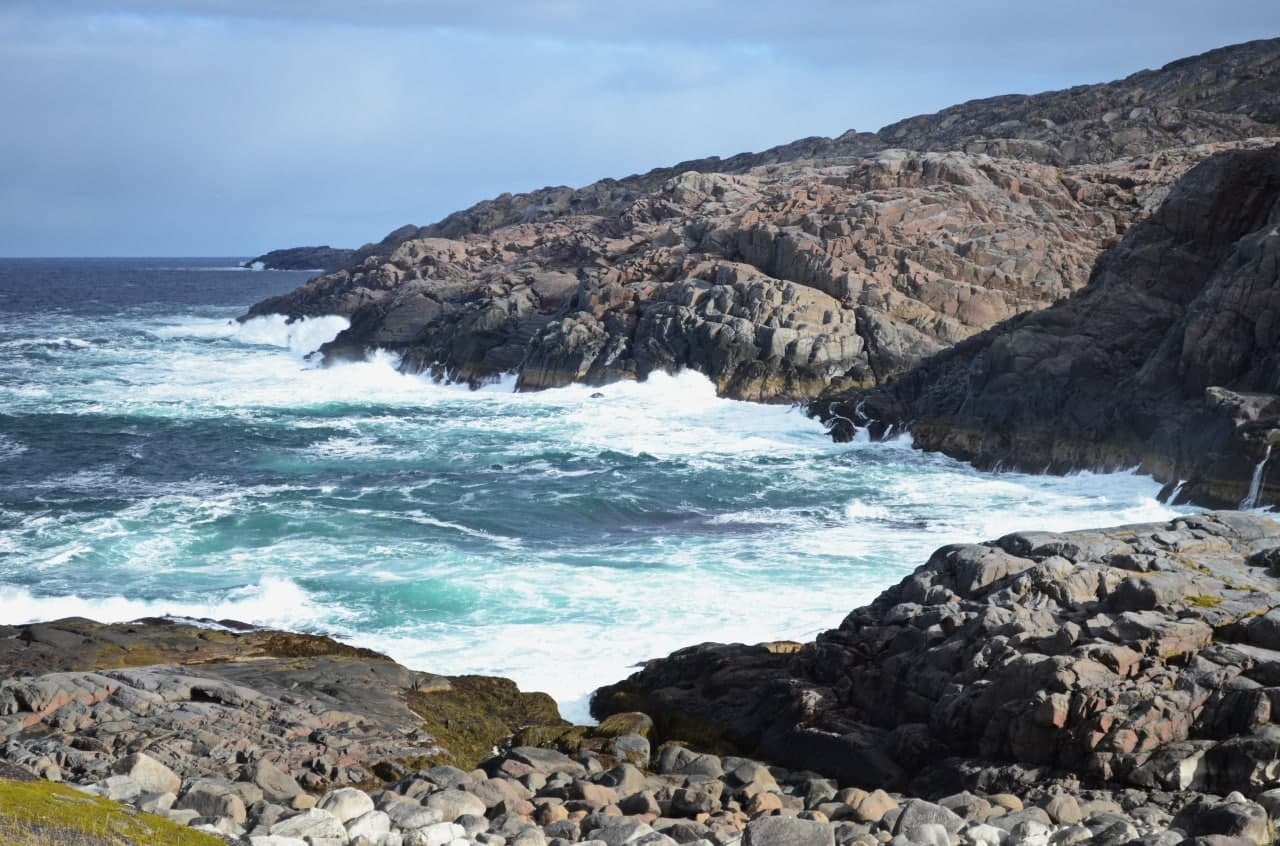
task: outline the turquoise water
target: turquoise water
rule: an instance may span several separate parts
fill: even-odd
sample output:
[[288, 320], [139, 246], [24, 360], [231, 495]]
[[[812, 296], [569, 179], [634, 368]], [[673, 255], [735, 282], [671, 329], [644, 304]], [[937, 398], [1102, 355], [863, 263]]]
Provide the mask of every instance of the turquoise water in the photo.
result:
[[834, 444], [798, 410], [717, 399], [708, 380], [692, 373], [629, 384], [515, 395], [508, 381], [474, 392], [398, 373], [388, 354], [333, 368], [321, 368], [307, 355], [346, 324], [338, 317], [286, 325], [281, 318], [233, 321], [253, 301], [297, 286], [308, 274], [235, 271], [230, 260], [4, 261], [0, 261], [0, 621], [10, 623], [72, 615], [115, 621], [160, 614], [242, 621], [333, 634], [434, 673], [498, 673], [557, 696], [569, 716], [583, 718], [589, 690], [626, 675], [636, 662], [705, 640], [808, 639], [912, 570], [942, 543], [982, 539], [1025, 528], [1064, 529], [1167, 518], [1176, 512], [1156, 502], [1157, 484], [1133, 474], [1050, 477], [982, 473], [943, 457], [912, 451], [906, 442]]

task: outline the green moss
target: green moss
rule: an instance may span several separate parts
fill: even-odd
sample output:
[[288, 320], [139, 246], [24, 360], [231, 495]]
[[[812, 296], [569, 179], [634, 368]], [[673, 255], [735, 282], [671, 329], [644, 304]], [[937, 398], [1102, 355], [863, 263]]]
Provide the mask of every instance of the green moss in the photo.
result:
[[1187, 596], [1186, 600], [1188, 604], [1194, 607], [1205, 608], [1216, 608], [1224, 602], [1224, 597], [1217, 595], [1198, 594]]
[[124, 806], [100, 797], [94, 797], [65, 786], [46, 782], [20, 782], [0, 779], [0, 842], [8, 846], [135, 846], [225, 846], [224, 839], [200, 832], [156, 816], [138, 813]]
[[750, 754], [753, 750], [741, 748], [723, 736], [723, 727], [702, 718], [662, 707], [660, 703], [652, 702], [642, 693], [623, 683], [599, 690], [592, 702], [592, 714], [604, 724], [615, 715], [625, 717], [630, 712], [640, 712], [652, 718], [653, 726], [646, 735], [655, 749], [666, 742], [677, 742], [702, 752], [722, 755], [731, 754]]
[[653, 720], [642, 712], [618, 712], [610, 715], [601, 720], [597, 726], [593, 727], [592, 734], [597, 737], [617, 737], [628, 734], [637, 734], [648, 738], [653, 729]]
[[422, 718], [426, 730], [451, 754], [444, 756], [428, 756], [405, 764], [416, 768], [444, 763], [468, 769], [491, 756], [494, 747], [505, 743], [520, 730], [532, 726], [569, 728], [570, 724], [561, 718], [554, 701], [547, 693], [522, 693], [510, 679], [480, 676], [449, 677], [447, 687], [411, 690], [406, 696], [410, 708]]
[[557, 749], [568, 754], [573, 754], [581, 749], [584, 741], [591, 735], [587, 726], [570, 726], [535, 725], [525, 727], [516, 732], [512, 739], [512, 744], [519, 746], [535, 746]]

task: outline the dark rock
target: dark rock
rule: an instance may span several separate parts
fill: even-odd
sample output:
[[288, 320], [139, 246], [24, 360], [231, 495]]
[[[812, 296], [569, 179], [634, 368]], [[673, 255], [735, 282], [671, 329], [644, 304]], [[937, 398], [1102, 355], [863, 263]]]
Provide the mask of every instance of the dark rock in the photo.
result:
[[[1270, 728], [1272, 671], [1280, 664], [1269, 651], [1238, 642], [1280, 599], [1273, 577], [1246, 563], [1256, 548], [1274, 546], [1280, 526], [1261, 515], [1213, 512], [1156, 524], [1071, 533], [1050, 538], [1023, 535], [985, 544], [943, 548], [908, 578], [799, 651], [775, 652], [764, 646], [702, 644], [649, 663], [630, 679], [600, 690], [592, 702], [598, 716], [639, 706], [654, 717], [656, 737], [696, 727], [701, 735], [789, 766], [868, 787], [921, 786], [944, 797], [959, 789], [1027, 794], [1046, 781], [1072, 772], [1082, 779], [1163, 790], [1256, 791], [1270, 783], [1272, 762], [1280, 756], [1280, 732]], [[1162, 588], [1141, 595], [1132, 588], [1132, 571], [1112, 564], [1114, 557], [1157, 548], [1176, 550], [1178, 570], [1160, 573]], [[678, 773], [697, 754], [669, 744], [659, 754], [660, 770]], [[1096, 801], [1082, 809], [1065, 796], [1051, 806], [1063, 824], [1102, 809]], [[1047, 824], [1045, 811], [1012, 809]], [[1143, 595], [1143, 610], [1115, 611]], [[846, 798], [855, 819], [881, 819], [859, 814], [856, 798]], [[1130, 798], [1135, 807], [1148, 800], [1140, 791]], [[1019, 816], [1006, 813], [1002, 827], [1017, 823]], [[930, 754], [907, 754], [907, 746]], [[1070, 626], [1070, 640], [1058, 638]]]
[[300, 247], [274, 250], [242, 263], [242, 267], [253, 268], [259, 267], [268, 270], [306, 270], [322, 272], [332, 272], [350, 263], [356, 254], [355, 250], [330, 247], [326, 246]]
[[1269, 816], [1263, 807], [1236, 794], [1224, 801], [1203, 800], [1189, 804], [1175, 816], [1172, 826], [1184, 831], [1191, 837], [1218, 835], [1242, 839], [1253, 844], [1267, 844], [1273, 841]]

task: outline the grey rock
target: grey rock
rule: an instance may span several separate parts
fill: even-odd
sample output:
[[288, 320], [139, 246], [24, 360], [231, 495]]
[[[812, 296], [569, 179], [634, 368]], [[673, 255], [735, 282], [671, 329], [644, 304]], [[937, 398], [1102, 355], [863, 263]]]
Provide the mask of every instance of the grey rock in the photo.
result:
[[742, 842], [743, 846], [835, 846], [834, 832], [831, 826], [816, 822], [789, 817], [776, 816], [758, 818], [748, 823], [745, 829]]
[[155, 759], [143, 753], [134, 753], [119, 760], [112, 767], [112, 773], [129, 776], [145, 791], [157, 793], [177, 793], [181, 786], [181, 777], [171, 769]]
[[926, 824], [934, 824], [941, 825], [949, 835], [959, 832], [964, 825], [964, 819], [942, 806], [919, 799], [908, 799], [902, 804], [893, 829], [894, 834], [906, 834], [910, 837], [913, 829]]
[[366, 793], [354, 788], [339, 788], [324, 795], [318, 802], [316, 807], [332, 814], [343, 824], [374, 811], [374, 802]]
[[423, 804], [426, 808], [438, 811], [445, 822], [454, 822], [460, 817], [470, 814], [484, 816], [487, 809], [483, 800], [477, 796], [458, 789], [449, 788], [431, 794], [423, 800]]
[[300, 839], [333, 838], [345, 841], [347, 837], [347, 832], [341, 821], [332, 814], [317, 808], [312, 808], [284, 819], [271, 826], [270, 831], [271, 836], [296, 837]]

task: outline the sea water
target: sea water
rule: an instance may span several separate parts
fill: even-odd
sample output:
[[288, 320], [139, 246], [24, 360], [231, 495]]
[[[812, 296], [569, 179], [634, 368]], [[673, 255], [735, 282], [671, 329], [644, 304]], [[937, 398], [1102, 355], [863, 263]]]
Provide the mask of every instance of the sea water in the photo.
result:
[[1135, 474], [1080, 474], [1068, 477], [983, 473], [945, 457], [914, 451], [906, 440], [834, 444], [802, 410], [719, 399], [709, 381], [694, 372], [608, 386], [514, 394], [511, 379], [474, 391], [397, 372], [395, 357], [377, 352], [363, 362], [324, 368], [312, 353], [347, 324], [338, 316], [288, 323], [277, 317], [235, 321], [252, 302], [300, 285], [310, 274], [239, 271], [232, 260], [0, 260], [0, 622], [8, 624], [76, 615], [114, 622], [162, 614], [238, 621], [328, 634], [385, 652], [417, 670], [504, 675], [556, 697], [568, 717], [584, 719], [590, 690], [626, 676], [636, 663], [697, 642], [809, 639], [916, 568], [941, 544], [987, 539], [1018, 529], [1060, 530], [1165, 519], [1177, 512], [1156, 501], [1157, 483]]

